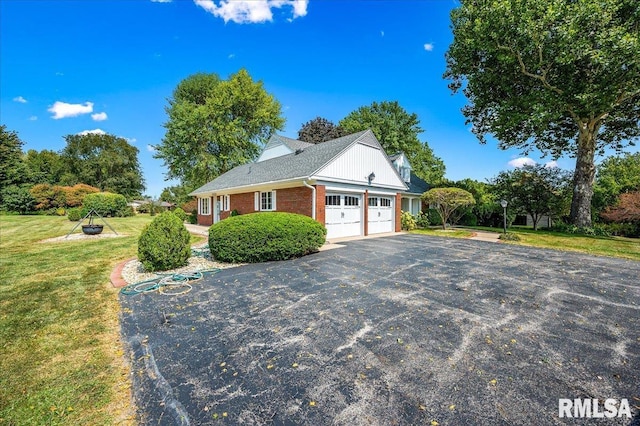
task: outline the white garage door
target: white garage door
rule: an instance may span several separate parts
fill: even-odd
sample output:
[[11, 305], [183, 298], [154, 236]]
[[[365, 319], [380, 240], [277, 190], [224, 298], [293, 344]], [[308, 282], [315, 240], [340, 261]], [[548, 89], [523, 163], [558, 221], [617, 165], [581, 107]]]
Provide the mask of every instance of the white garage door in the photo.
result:
[[392, 198], [372, 196], [368, 198], [368, 233], [370, 234], [392, 232], [394, 231], [394, 211]]
[[328, 193], [325, 199], [325, 222], [327, 230], [327, 238], [334, 238], [361, 235], [361, 226], [362, 208], [361, 197], [356, 195]]

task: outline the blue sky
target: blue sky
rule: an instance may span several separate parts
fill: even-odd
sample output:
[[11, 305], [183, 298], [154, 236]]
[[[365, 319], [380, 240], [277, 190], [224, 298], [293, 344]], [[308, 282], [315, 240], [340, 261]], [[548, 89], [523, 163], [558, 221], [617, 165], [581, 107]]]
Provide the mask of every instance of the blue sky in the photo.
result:
[[[375, 101], [396, 100], [408, 111], [418, 114], [424, 132], [421, 136], [446, 163], [448, 179], [472, 178], [483, 181], [521, 161], [549, 162], [535, 153], [525, 161], [517, 150], [500, 151], [493, 140], [482, 146], [469, 130], [459, 109], [467, 102], [463, 95], [452, 95], [442, 77], [445, 67], [445, 53], [452, 39], [448, 14], [457, 3], [447, 0], [422, 1], [308, 0], [175, 0], [47, 1], [3, 0], [0, 5], [0, 122], [18, 133], [28, 149], [60, 150], [65, 147], [64, 136], [85, 131], [102, 131], [123, 137], [137, 147], [149, 195], [158, 196], [163, 188], [176, 182], [165, 181], [163, 161], [154, 159], [151, 146], [160, 142], [164, 134], [166, 100], [179, 81], [196, 72], [214, 72], [224, 78], [243, 67], [281, 102], [287, 124], [281, 134], [294, 138], [303, 123], [319, 115], [336, 123], [352, 110]], [[560, 158], [557, 166], [573, 170], [574, 159]]]

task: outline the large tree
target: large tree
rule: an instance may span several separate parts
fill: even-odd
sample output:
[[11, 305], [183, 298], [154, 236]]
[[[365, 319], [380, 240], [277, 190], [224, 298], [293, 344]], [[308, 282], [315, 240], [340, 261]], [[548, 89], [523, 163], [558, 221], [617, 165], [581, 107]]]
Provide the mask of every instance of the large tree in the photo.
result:
[[261, 148], [269, 137], [277, 130], [282, 129], [285, 121], [281, 115], [281, 104], [264, 89], [262, 82], [254, 82], [247, 71], [243, 69], [223, 81], [215, 74], [195, 74], [180, 82], [174, 91], [166, 110], [169, 119], [164, 125], [166, 132], [162, 142], [155, 146], [156, 150], [155, 158], [162, 159], [168, 168], [167, 177], [180, 179], [183, 184], [196, 188], [238, 165], [246, 163], [256, 158]]
[[30, 183], [34, 184], [43, 183], [55, 184], [59, 183], [65, 171], [65, 163], [59, 153], [49, 150], [38, 151], [30, 149], [24, 157], [24, 162], [26, 169], [26, 177]]
[[298, 138], [299, 140], [315, 144], [338, 138], [347, 134], [348, 134], [343, 128], [324, 118], [319, 116], [303, 124], [301, 128], [298, 132]]
[[563, 215], [567, 197], [567, 187], [570, 179], [567, 173], [558, 168], [545, 167], [544, 165], [527, 165], [513, 170], [500, 172], [492, 181], [492, 192], [500, 199], [505, 199], [508, 203], [510, 209], [519, 213], [528, 214], [532, 217], [534, 230], [537, 230], [538, 224], [542, 216], [558, 217]]
[[[22, 147], [24, 143], [15, 131], [7, 130], [6, 125], [0, 125], [0, 191], [5, 188], [12, 185], [18, 185], [26, 181], [24, 175], [25, 169], [22, 157], [23, 156]], [[0, 202], [2, 201], [1, 194], [0, 196]]]
[[107, 191], [121, 194], [129, 198], [139, 196], [145, 188], [140, 165], [137, 157], [139, 150], [128, 143], [126, 139], [108, 134], [87, 134], [83, 135], [69, 135], [65, 137], [67, 145], [60, 153], [65, 164], [65, 173], [60, 180], [63, 185], [74, 185], [78, 183], [82, 183], [96, 187], [103, 191]]
[[417, 114], [408, 112], [396, 101], [384, 101], [379, 103], [374, 101], [370, 106], [363, 106], [352, 112], [339, 122], [339, 126], [348, 133], [352, 133], [364, 130], [371, 129], [387, 153], [391, 155], [403, 151], [407, 156], [416, 175], [431, 184], [440, 182], [444, 178], [445, 166], [441, 159], [435, 156], [426, 142], [421, 142], [418, 136], [422, 131]]
[[640, 135], [640, 3], [636, 0], [461, 0], [461, 5], [451, 13], [454, 40], [447, 53], [447, 70], [444, 77], [451, 79], [450, 88], [455, 92], [462, 89], [469, 101], [462, 111], [483, 144], [488, 133], [498, 138], [500, 148], [518, 147], [526, 153], [534, 148], [557, 157], [566, 153], [576, 157], [571, 210], [571, 219], [575, 225], [583, 227], [591, 225], [591, 204], [595, 171], [594, 156], [606, 147], [621, 150]]

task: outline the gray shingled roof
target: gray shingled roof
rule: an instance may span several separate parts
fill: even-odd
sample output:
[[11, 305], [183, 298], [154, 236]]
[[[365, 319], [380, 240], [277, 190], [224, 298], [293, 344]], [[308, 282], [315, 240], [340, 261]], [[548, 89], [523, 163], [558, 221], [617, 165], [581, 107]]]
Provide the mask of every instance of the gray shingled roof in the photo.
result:
[[279, 135], [274, 134], [270, 139], [267, 145], [271, 144], [273, 142], [280, 142], [284, 144], [290, 148], [294, 152], [298, 149], [305, 149], [309, 147], [314, 145], [314, 144], [294, 139], [289, 138]]
[[417, 176], [412, 171], [410, 177], [410, 183], [405, 182], [409, 188], [406, 192], [405, 190], [404, 193], [418, 194], [420, 195], [427, 191], [431, 186], [426, 182]]
[[[318, 144], [310, 144], [276, 135], [271, 136], [279, 139], [292, 149], [303, 148], [302, 152], [298, 154], [294, 153], [255, 163], [251, 163], [239, 166], [225, 173], [212, 181], [193, 191], [190, 195], [215, 192], [231, 188], [299, 178], [308, 178], [336, 157], [359, 139], [371, 130], [367, 130]], [[298, 143], [297, 147], [294, 142]]]

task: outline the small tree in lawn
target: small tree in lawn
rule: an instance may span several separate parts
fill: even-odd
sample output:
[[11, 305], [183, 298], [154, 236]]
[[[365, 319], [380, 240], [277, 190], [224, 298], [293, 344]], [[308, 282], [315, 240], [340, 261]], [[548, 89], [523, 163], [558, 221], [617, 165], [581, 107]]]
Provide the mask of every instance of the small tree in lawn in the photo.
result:
[[627, 222], [631, 223], [640, 222], [640, 191], [621, 194], [617, 205], [608, 207], [601, 215], [603, 217], [608, 220], [622, 223]]
[[443, 229], [446, 229], [446, 224], [448, 220], [453, 218], [456, 212], [460, 210], [464, 207], [470, 206], [475, 204], [475, 200], [472, 194], [460, 188], [435, 188], [426, 192], [422, 195], [422, 199], [427, 203], [431, 205], [435, 205], [435, 208], [442, 220]]

